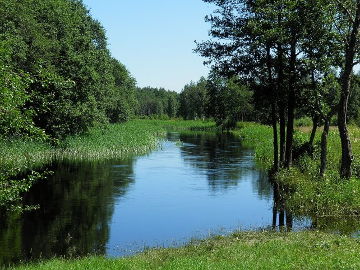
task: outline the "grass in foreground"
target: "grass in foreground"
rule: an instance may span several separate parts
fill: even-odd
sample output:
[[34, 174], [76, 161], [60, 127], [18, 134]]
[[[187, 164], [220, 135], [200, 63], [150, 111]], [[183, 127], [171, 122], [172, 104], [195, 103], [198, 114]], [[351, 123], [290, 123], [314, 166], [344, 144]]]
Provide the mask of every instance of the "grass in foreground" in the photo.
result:
[[44, 270], [67, 269], [71, 270], [90, 269], [126, 269], [131, 270], [154, 269], [183, 270], [210, 269], [214, 270], [249, 269], [360, 269], [360, 259], [358, 255], [360, 251], [360, 240], [336, 235], [330, 235], [317, 232], [284, 233], [264, 232], [241, 232], [228, 237], [218, 237], [193, 243], [181, 248], [174, 248], [150, 250], [133, 257], [117, 259], [109, 259], [101, 257], [90, 257], [82, 259], [69, 260], [55, 259], [50, 261], [10, 268], [14, 270]]

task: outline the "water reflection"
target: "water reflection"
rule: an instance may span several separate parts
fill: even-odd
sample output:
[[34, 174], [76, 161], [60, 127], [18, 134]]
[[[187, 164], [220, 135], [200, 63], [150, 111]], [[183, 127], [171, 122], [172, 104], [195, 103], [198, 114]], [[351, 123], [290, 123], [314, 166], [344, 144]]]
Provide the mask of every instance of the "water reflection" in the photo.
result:
[[181, 153], [186, 165], [195, 168], [196, 173], [201, 173], [206, 175], [210, 190], [214, 192], [223, 192], [229, 189], [236, 188], [240, 181], [246, 181], [250, 179], [253, 185], [254, 191], [263, 198], [269, 199], [272, 195], [271, 189], [271, 185], [268, 180], [267, 173], [256, 168], [253, 160], [254, 150], [242, 147], [241, 141], [232, 134], [221, 134], [203, 133], [201, 134], [183, 133], [178, 136], [175, 134], [170, 135], [169, 140], [179, 140], [182, 142], [181, 147]]
[[[237, 229], [278, 228], [289, 230], [297, 226], [290, 214], [286, 212], [285, 203], [279, 195], [279, 188], [271, 186], [266, 172], [256, 167], [252, 150], [242, 147], [241, 141], [229, 134], [225, 135], [188, 133], [184, 134], [170, 133], [168, 139], [159, 150], [148, 155], [127, 160], [114, 160], [103, 162], [83, 162], [79, 163], [65, 162], [53, 164], [48, 168], [55, 172], [49, 179], [38, 183], [24, 198], [24, 204], [40, 205], [39, 210], [22, 214], [0, 214], [0, 265], [27, 260], [57, 256], [81, 256], [91, 254], [103, 254], [109, 256], [121, 256], [140, 251], [145, 246], [169, 246], [187, 241], [193, 237], [205, 237], [214, 232], [229, 232]], [[328, 220], [314, 220], [313, 226], [324, 227]]]
[[277, 183], [273, 182], [273, 209], [272, 230], [276, 230], [278, 227], [280, 231], [292, 231], [293, 227], [293, 217], [291, 212], [286, 209], [286, 203], [284, 198], [282, 192], [281, 193], [282, 187]]
[[16, 214], [3, 214], [0, 223], [0, 263], [5, 264], [22, 260], [28, 260], [39, 258], [49, 258], [55, 255], [72, 256], [81, 256], [89, 254], [105, 254], [105, 248], [109, 238], [109, 222], [114, 210], [114, 200], [120, 196], [124, 196], [134, 180], [132, 168], [132, 160], [122, 162], [121, 170], [109, 168], [108, 163], [69, 163], [65, 162], [56, 164], [49, 167], [55, 174], [47, 180], [41, 181], [33, 187], [30, 193], [26, 194], [24, 200], [25, 204], [41, 206], [39, 210], [27, 212], [22, 215]]

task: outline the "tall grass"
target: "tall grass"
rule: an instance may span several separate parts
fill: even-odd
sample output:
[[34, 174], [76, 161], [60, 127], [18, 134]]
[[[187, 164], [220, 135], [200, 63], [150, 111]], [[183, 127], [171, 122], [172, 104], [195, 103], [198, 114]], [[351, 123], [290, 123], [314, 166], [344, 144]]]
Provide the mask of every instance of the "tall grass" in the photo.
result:
[[[286, 195], [287, 207], [294, 213], [299, 216], [324, 217], [336, 217], [340, 218], [353, 217], [358, 217], [360, 222], [360, 135], [360, 129], [356, 127], [350, 127], [350, 135], [352, 140], [355, 159], [354, 166], [354, 177], [348, 181], [340, 179], [339, 174], [339, 163], [341, 156], [341, 147], [338, 132], [335, 128], [330, 131], [328, 139], [328, 162], [327, 171], [325, 177], [319, 177], [320, 157], [320, 142], [321, 130], [318, 130], [315, 141], [315, 150], [312, 156], [306, 155], [299, 158], [296, 162], [294, 167], [288, 170], [284, 169], [279, 172], [275, 177], [277, 181], [287, 187], [291, 192]], [[246, 145], [250, 145], [254, 147], [257, 160], [264, 166], [269, 169], [273, 161], [273, 148], [272, 144], [273, 138], [271, 127], [261, 125], [252, 123], [244, 123], [239, 126], [239, 129], [233, 132], [242, 137]], [[297, 130], [295, 134], [295, 140], [294, 144], [295, 148], [308, 140], [310, 134]]]
[[166, 132], [161, 126], [152, 125], [151, 122], [140, 120], [136, 120], [121, 124], [117, 124], [94, 128], [85, 134], [69, 137], [64, 140], [56, 151], [56, 159], [85, 160], [96, 160], [120, 158], [126, 158], [131, 156], [144, 154], [155, 148], [158, 144], [159, 138], [165, 136]]
[[273, 136], [271, 127], [255, 123], [245, 122], [243, 123], [238, 123], [236, 129], [232, 131], [235, 135], [240, 136], [243, 140], [243, 146], [248, 147], [254, 148], [255, 152], [255, 157], [261, 166], [268, 169], [272, 166], [273, 158]]
[[32, 140], [27, 138], [23, 139], [18, 139], [10, 141], [0, 138], [0, 162], [1, 166], [0, 170], [0, 174], [3, 173], [10, 174], [13, 176], [32, 168], [39, 166], [52, 160], [54, 156], [54, 149], [48, 144], [43, 142]]

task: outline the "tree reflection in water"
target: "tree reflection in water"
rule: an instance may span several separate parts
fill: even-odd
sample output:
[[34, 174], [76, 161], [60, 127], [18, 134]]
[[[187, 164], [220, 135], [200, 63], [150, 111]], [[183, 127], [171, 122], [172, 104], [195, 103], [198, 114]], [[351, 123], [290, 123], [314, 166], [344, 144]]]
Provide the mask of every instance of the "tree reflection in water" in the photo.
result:
[[245, 181], [251, 179], [254, 191], [262, 198], [270, 199], [272, 195], [271, 185], [268, 180], [267, 173], [257, 168], [252, 157], [254, 153], [252, 149], [248, 149], [243, 147], [239, 138], [231, 134], [195, 133], [182, 133], [178, 139], [182, 141], [181, 150], [182, 156], [185, 162], [188, 166], [196, 168], [197, 173], [201, 172], [207, 177], [209, 189], [213, 192], [223, 192], [237, 186], [241, 181]]
[[39, 210], [19, 214], [13, 213], [2, 214], [0, 222], [0, 264], [2, 265], [23, 260], [31, 260], [39, 258], [50, 258], [54, 256], [81, 256], [91, 254], [105, 254], [106, 245], [109, 237], [109, 222], [113, 213], [114, 201], [117, 197], [124, 196], [134, 181], [133, 174], [133, 160], [127, 160], [109, 170], [110, 162], [103, 163], [85, 162], [63, 162], [50, 166], [50, 170], [56, 172], [51, 177], [36, 184], [29, 193], [25, 195], [24, 203], [28, 205], [40, 205]]

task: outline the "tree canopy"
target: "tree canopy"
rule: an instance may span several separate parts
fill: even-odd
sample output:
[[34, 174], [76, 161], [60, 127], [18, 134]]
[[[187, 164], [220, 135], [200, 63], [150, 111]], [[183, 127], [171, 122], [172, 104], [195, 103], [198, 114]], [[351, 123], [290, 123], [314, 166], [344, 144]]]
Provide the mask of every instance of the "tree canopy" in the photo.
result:
[[5, 98], [10, 90], [16, 95], [14, 99], [3, 98], [0, 112], [6, 114], [9, 119], [0, 122], [2, 134], [8, 135], [18, 132], [29, 132], [29, 127], [33, 126], [44, 131], [49, 135], [58, 138], [66, 135], [85, 131], [89, 127], [98, 123], [102, 123], [127, 120], [134, 114], [135, 92], [135, 81], [123, 65], [110, 55], [104, 30], [100, 23], [92, 18], [81, 0], [28, 0], [20, 1], [11, 0], [0, 2], [0, 51], [1, 57], [0, 64], [3, 71], [0, 75], [5, 82], [2, 86], [0, 95]]

